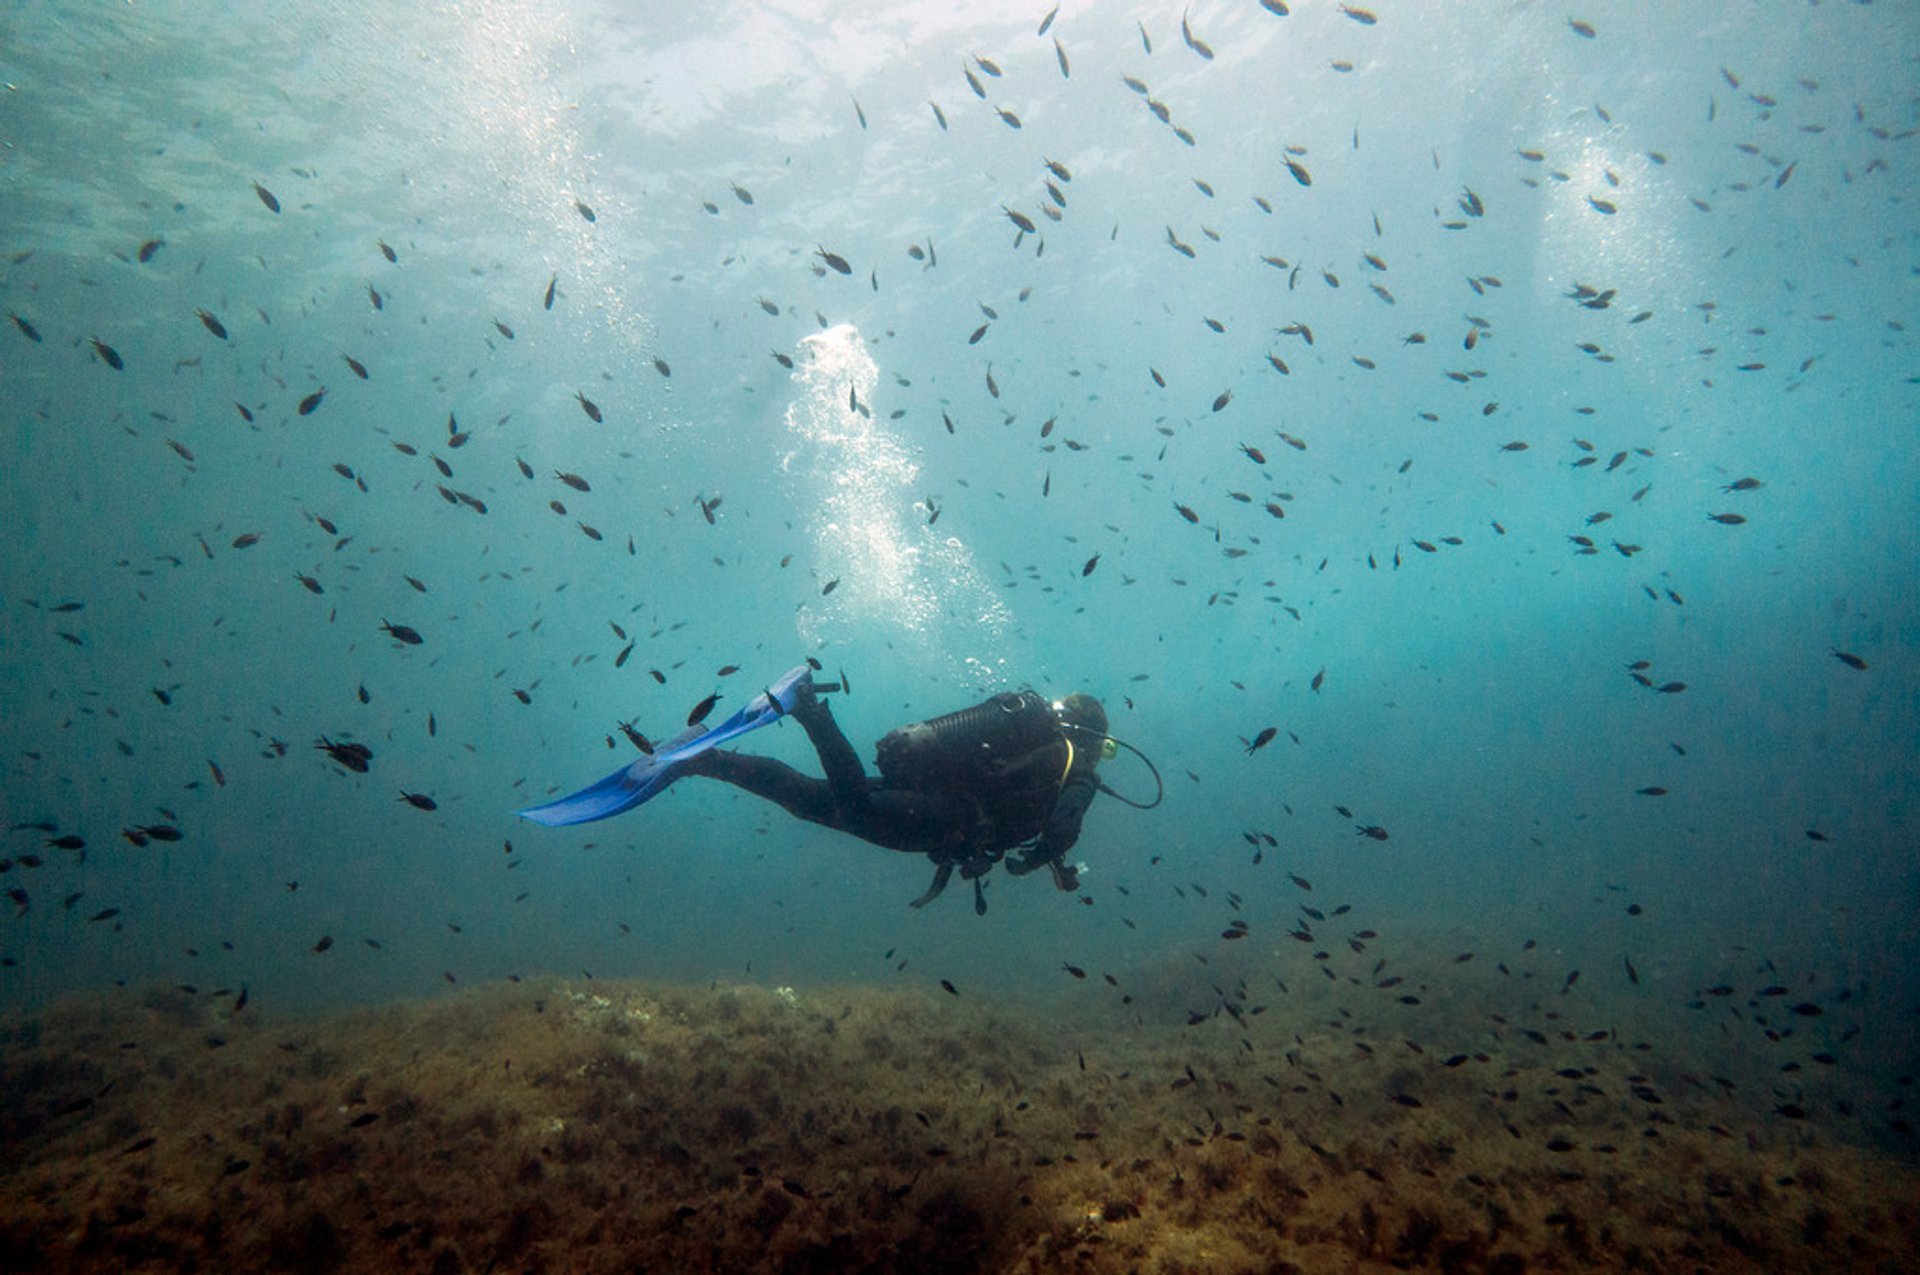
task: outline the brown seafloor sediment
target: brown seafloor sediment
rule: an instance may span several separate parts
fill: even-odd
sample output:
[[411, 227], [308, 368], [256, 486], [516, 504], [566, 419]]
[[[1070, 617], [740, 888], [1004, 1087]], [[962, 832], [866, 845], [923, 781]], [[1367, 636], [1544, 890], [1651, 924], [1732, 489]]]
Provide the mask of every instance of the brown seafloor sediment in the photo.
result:
[[1920, 1176], [1909, 1159], [1745, 1110], [1740, 1099], [1614, 1044], [1569, 1044], [1550, 1059], [1483, 1048], [1454, 1065], [1409, 1040], [1357, 1040], [1351, 1025], [1279, 1010], [1189, 1028], [1108, 1021], [915, 990], [702, 988], [555, 980], [483, 987], [442, 999], [290, 1021], [228, 1016], [174, 990], [68, 1002], [0, 1029], [0, 1270], [846, 1271], [1910, 1270], [1920, 1254]]

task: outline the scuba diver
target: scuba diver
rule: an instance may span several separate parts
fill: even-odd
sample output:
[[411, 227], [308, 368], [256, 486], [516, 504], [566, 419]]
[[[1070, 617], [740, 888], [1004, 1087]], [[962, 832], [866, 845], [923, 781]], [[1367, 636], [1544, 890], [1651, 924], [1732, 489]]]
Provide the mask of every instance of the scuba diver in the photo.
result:
[[[716, 779], [772, 801], [797, 818], [854, 835], [885, 849], [929, 855], [936, 867], [932, 885], [910, 905], [920, 908], [939, 896], [956, 870], [974, 885], [976, 913], [986, 911], [980, 880], [1001, 862], [1016, 877], [1046, 867], [1060, 891], [1076, 890], [1080, 868], [1064, 858], [1079, 836], [1083, 816], [1096, 791], [1105, 791], [1127, 804], [1148, 808], [1112, 792], [1095, 774], [1100, 761], [1114, 755], [1120, 743], [1107, 733], [1108, 719], [1098, 700], [1079, 692], [1051, 702], [1032, 690], [1002, 693], [967, 709], [891, 731], [877, 743], [878, 777], [868, 776], [821, 694], [844, 688], [846, 682], [815, 687], [810, 667], [802, 664], [717, 727], [699, 727], [579, 793], [518, 813], [550, 827], [587, 822], [632, 809], [686, 774]], [[716, 745], [788, 715], [802, 724], [820, 759], [825, 779], [810, 778], [777, 759], [722, 750]]]

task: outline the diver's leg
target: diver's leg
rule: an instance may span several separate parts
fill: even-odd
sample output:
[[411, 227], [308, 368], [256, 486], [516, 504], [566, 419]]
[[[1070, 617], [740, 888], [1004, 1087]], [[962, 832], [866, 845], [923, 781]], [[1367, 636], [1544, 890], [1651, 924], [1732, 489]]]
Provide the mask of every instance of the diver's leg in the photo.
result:
[[796, 817], [855, 835], [882, 848], [942, 857], [965, 842], [973, 817], [963, 801], [900, 789], [873, 787], [855, 752], [824, 701], [804, 693], [789, 714], [802, 725], [819, 756], [826, 780], [809, 778], [775, 759], [713, 749], [678, 764], [688, 773], [718, 779], [777, 803]]
[[[862, 799], [851, 810], [829, 781], [809, 777], [778, 760], [715, 748], [676, 764], [684, 774], [714, 778], [776, 803], [798, 818], [853, 835], [885, 849], [939, 855], [964, 841], [963, 813], [954, 803], [905, 790], [887, 789], [868, 791], [864, 775], [860, 779]], [[826, 728], [837, 738], [840, 734], [829, 718]]]
[[845, 826], [851, 827], [865, 819], [870, 795], [868, 780], [858, 756], [834, 719], [829, 705], [817, 696], [804, 692], [791, 713], [805, 730], [820, 759], [834, 802], [840, 806]]
[[972, 825], [971, 803], [961, 799], [894, 788], [872, 789], [856, 823], [847, 828], [873, 844], [903, 852], [928, 854], [938, 862], [953, 860], [965, 848]]
[[803, 820], [837, 828], [844, 827], [835, 817], [836, 799], [827, 782], [804, 775], [776, 759], [715, 749], [711, 749], [677, 764], [685, 773], [717, 779], [778, 804], [794, 816]]

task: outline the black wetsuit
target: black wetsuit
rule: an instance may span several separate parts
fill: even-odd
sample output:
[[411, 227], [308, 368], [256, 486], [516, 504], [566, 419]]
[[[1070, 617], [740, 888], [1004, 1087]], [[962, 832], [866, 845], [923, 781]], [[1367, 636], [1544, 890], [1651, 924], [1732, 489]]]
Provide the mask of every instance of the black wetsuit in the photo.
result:
[[983, 749], [978, 760], [911, 786], [869, 776], [823, 700], [806, 698], [790, 714], [806, 731], [821, 760], [825, 779], [810, 778], [776, 759], [714, 749], [688, 761], [687, 773], [718, 779], [777, 803], [795, 817], [851, 834], [886, 849], [930, 855], [937, 867], [934, 884], [915, 907], [937, 896], [956, 867], [976, 884], [976, 909], [984, 910], [977, 882], [1014, 847], [1030, 847], [1006, 866], [1016, 876], [1049, 865], [1060, 890], [1076, 888], [1076, 874], [1062, 858], [1078, 838], [1082, 817], [1097, 787], [1093, 771], [1099, 755], [1099, 742], [1073, 745], [1039, 695], [996, 696], [985, 705], [1025, 714], [1026, 738], [1034, 742], [1013, 755], [993, 755]]

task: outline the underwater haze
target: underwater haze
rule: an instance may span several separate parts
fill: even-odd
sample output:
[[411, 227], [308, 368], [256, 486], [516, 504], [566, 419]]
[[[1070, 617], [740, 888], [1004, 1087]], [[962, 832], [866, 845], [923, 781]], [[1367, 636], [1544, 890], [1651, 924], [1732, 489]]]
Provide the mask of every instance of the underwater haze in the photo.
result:
[[[1897, 1261], [1919, 1230], [1911, 1079], [1920, 1053], [1920, 20], [1892, 3], [15, 3], [0, 9], [0, 1066], [20, 1114], [3, 1128], [21, 1164], [57, 1153], [132, 1172], [124, 1147], [166, 1121], [111, 1106], [124, 1034], [192, 1070], [210, 1032], [270, 1106], [287, 1033], [340, 1034], [371, 1015], [469, 1015], [530, 1051], [570, 1004], [570, 1030], [705, 1024], [687, 1063], [797, 1040], [746, 1028], [817, 999], [887, 1043], [816, 1064], [904, 1066], [891, 1050], [949, 1029], [950, 1096], [1018, 1086], [965, 1051], [1026, 1040], [1059, 1085], [1118, 1086], [1140, 1127], [1137, 1179], [1035, 1185], [1063, 1163], [1091, 1172], [1087, 1115], [1020, 1137], [1025, 1177], [970, 1195], [982, 1179], [954, 1131], [872, 1192], [868, 1218], [909, 1210], [870, 1251], [836, 1248], [833, 1193], [764, 1148], [728, 1162], [610, 1174], [684, 1201], [644, 1242], [568, 1231], [559, 1204], [500, 1239], [411, 1221], [393, 1236], [287, 1206], [260, 1247], [64, 1247], [86, 1205], [0, 1230], [0, 1256], [50, 1264], [767, 1264], [1040, 1269], [1081, 1251], [1142, 1268], [1450, 1262], [1387, 1204], [1307, 1234], [1192, 1238], [1244, 1210], [1181, 1215], [1179, 1244], [1142, 1160], [1186, 1154], [1258, 1161], [1225, 1140], [1305, 1066], [1341, 1134], [1275, 1135], [1293, 1189], [1386, 1198], [1395, 1154], [1340, 1170], [1325, 1157], [1392, 1119], [1543, 1151], [1553, 1191], [1597, 1142], [1549, 1126], [1599, 1104], [1622, 1129], [1604, 1157], [1685, 1128], [1775, 1186], [1738, 1196], [1793, 1234], [1707, 1248], [1642, 1236], [1648, 1266]], [[664, 740], [716, 692], [716, 721], [804, 660], [868, 769], [893, 728], [1028, 686], [1088, 692], [1129, 749], [1107, 762], [1072, 858], [1078, 889], [996, 871], [917, 910], [934, 865], [788, 816], [695, 776], [618, 820], [546, 829], [514, 813], [573, 791], [638, 757], [621, 725]], [[1459, 1222], [1463, 1262], [1606, 1266], [1622, 1251], [1542, 1211], [1532, 1229]], [[781, 1120], [778, 1077], [665, 1140], [725, 1160]], [[1617, 1060], [1541, 1100], [1537, 1121], [1491, 1117], [1516, 1068], [1553, 1086], [1593, 1061], [1512, 1060], [1603, 1041]], [[1864, 1163], [1855, 1202], [1781, 1206], [1819, 1148]], [[262, 1191], [269, 1152], [166, 1170]], [[793, 723], [733, 745], [821, 773]], [[157, 1203], [99, 1235], [160, 1228]]]

